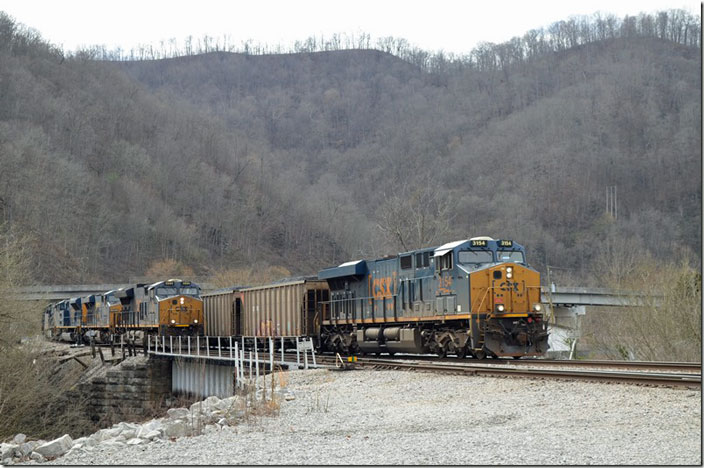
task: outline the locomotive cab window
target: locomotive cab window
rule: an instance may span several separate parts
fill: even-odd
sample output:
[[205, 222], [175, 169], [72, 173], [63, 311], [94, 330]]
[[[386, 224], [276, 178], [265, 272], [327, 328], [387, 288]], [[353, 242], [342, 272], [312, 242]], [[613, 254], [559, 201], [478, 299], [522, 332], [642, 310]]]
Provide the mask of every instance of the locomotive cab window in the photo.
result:
[[412, 260], [413, 256], [411, 255], [400, 256], [400, 263], [401, 269], [411, 269], [412, 267]]
[[438, 263], [439, 270], [448, 270], [453, 268], [453, 261], [452, 256], [453, 252], [451, 251], [443, 255], [439, 258]]
[[523, 252], [518, 251], [499, 250], [497, 253], [497, 262], [506, 262], [525, 263]]
[[173, 296], [177, 294], [177, 288], [171, 287], [160, 287], [156, 289], [156, 295], [160, 297], [168, 297]]
[[460, 251], [458, 254], [458, 261], [460, 264], [477, 266], [493, 262], [493, 257], [491, 251], [485, 251]]

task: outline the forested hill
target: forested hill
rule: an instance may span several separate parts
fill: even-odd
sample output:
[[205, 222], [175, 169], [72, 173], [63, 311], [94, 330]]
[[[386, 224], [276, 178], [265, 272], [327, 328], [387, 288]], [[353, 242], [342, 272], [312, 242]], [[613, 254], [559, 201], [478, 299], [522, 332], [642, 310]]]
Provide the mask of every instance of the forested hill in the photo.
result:
[[[500, 45], [483, 44], [467, 61], [375, 50], [329, 50], [270, 55], [256, 55], [221, 51], [152, 60], [122, 61], [96, 60], [90, 53], [66, 55], [6, 16], [0, 15], [0, 212], [4, 231], [28, 237], [34, 276], [40, 282], [121, 281], [172, 260], [200, 275], [238, 268], [282, 267], [293, 274], [312, 274], [322, 266], [480, 235], [515, 239], [528, 247], [531, 264], [545, 272], [545, 265], [556, 266], [585, 281], [614, 258], [652, 255], [656, 259], [688, 258], [697, 265], [701, 260], [701, 52], [699, 43], [672, 31], [673, 17], [666, 28], [647, 29], [647, 20], [616, 22], [606, 34], [595, 25], [557, 42], [554, 34], [532, 35]], [[617, 209], [607, 213], [607, 187], [616, 187]]]

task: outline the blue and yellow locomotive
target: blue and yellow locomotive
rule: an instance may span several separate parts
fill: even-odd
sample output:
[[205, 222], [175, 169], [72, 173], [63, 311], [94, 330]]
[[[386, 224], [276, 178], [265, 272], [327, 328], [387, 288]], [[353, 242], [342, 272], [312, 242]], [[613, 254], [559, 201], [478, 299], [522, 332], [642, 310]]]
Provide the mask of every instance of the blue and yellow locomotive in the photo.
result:
[[359, 260], [323, 270], [317, 276], [327, 281], [330, 288], [330, 301], [324, 304], [320, 318], [320, 344], [323, 349], [346, 353], [434, 353], [442, 356], [454, 354], [460, 357], [514, 357], [543, 355], [548, 349], [547, 326], [543, 319], [540, 289], [540, 274], [527, 265], [523, 246], [509, 240], [497, 240], [487, 237], [479, 237], [369, 261]]
[[151, 284], [136, 284], [128, 287], [99, 294], [69, 299], [48, 305], [44, 312], [43, 331], [48, 338], [78, 343], [88, 343], [92, 341], [105, 343], [117, 339], [123, 334], [132, 339], [142, 339], [147, 335], [203, 335], [204, 323], [203, 302], [200, 296], [201, 288], [195, 283], [178, 279], [171, 279]]

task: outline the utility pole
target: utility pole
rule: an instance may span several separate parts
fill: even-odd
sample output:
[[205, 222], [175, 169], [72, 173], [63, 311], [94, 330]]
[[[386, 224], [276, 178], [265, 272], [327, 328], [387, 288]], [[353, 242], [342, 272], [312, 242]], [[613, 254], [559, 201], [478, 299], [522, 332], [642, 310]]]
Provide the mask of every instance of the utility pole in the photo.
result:
[[617, 186], [606, 186], [606, 212], [611, 215], [612, 218], [617, 219], [618, 212], [617, 207]]

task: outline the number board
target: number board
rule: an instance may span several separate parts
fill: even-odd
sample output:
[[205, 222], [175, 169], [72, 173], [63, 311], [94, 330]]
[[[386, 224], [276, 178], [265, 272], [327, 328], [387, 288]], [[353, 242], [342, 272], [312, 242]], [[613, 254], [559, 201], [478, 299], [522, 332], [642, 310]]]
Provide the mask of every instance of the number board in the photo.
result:
[[487, 247], [487, 245], [488, 245], [486, 240], [472, 240], [471, 242], [471, 246], [474, 247]]
[[512, 240], [499, 240], [498, 242], [498, 246], [501, 247], [506, 247], [510, 248], [514, 245], [513, 244]]

